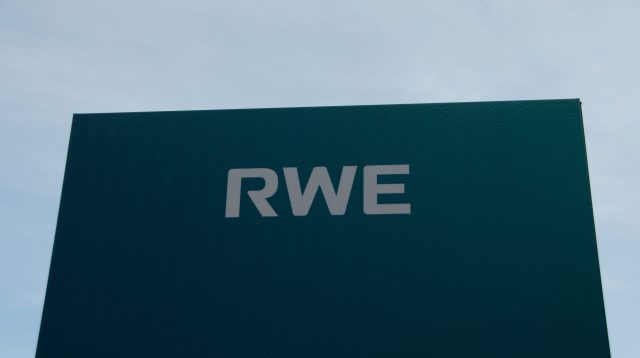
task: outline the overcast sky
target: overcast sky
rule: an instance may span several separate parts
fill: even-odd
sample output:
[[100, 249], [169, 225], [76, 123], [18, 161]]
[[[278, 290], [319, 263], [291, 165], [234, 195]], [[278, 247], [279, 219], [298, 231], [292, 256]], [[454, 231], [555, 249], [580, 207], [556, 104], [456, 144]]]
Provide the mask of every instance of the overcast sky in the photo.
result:
[[640, 132], [640, 1], [454, 1], [416, 1], [330, 0], [314, 1], [132, 1], [52, 1], [0, 0], [0, 357], [33, 357], [35, 350], [55, 228], [72, 113], [93, 112], [203, 109], [258, 107], [570, 98], [582, 99], [599, 250], [610, 339], [614, 358], [637, 358], [640, 350], [640, 141], [637, 137]]

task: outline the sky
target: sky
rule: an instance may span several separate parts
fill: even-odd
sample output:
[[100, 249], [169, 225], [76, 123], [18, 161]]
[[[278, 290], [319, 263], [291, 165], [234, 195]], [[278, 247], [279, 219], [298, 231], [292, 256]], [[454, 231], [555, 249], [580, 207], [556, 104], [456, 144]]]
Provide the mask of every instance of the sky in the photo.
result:
[[565, 98], [582, 99], [587, 148], [609, 335], [613, 358], [636, 358], [640, 352], [640, 203], [640, 139], [640, 48], [636, 35], [640, 33], [640, 1], [511, 1], [403, 1], [347, 0], [299, 1], [186, 0], [176, 1], [63, 1], [0, 0], [0, 357], [34, 357], [54, 235], [72, 113], [334, 105], [444, 102]]

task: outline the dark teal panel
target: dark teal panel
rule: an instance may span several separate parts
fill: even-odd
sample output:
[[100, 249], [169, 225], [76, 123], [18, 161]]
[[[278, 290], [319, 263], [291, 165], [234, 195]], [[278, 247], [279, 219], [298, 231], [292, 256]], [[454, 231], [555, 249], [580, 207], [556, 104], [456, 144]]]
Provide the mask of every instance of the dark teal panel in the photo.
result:
[[[81, 114], [74, 117], [48, 287], [36, 357], [357, 357], [609, 357], [609, 353], [579, 100], [536, 101], [103, 114]], [[349, 202], [344, 216], [331, 216], [319, 193], [307, 216], [292, 216], [282, 167], [298, 167], [303, 188], [314, 166], [326, 166], [335, 184], [346, 165], [358, 167]], [[240, 218], [225, 218], [227, 174], [231, 168], [270, 168], [278, 172], [279, 189], [269, 201], [279, 217], [261, 217], [244, 191], [262, 188], [262, 180], [244, 180]], [[381, 183], [404, 183], [406, 193], [380, 196], [381, 203], [411, 202], [411, 215], [367, 215], [363, 213], [363, 170], [364, 165], [410, 164], [410, 174], [379, 178]]]

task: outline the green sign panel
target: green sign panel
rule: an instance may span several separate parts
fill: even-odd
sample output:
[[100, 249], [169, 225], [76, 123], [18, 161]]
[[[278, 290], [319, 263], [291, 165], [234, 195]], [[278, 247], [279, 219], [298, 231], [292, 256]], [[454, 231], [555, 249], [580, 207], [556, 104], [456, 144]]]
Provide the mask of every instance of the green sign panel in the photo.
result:
[[595, 237], [580, 104], [578, 100], [535, 101], [99, 114], [74, 115], [53, 255], [36, 357], [586, 357], [610, 357]]

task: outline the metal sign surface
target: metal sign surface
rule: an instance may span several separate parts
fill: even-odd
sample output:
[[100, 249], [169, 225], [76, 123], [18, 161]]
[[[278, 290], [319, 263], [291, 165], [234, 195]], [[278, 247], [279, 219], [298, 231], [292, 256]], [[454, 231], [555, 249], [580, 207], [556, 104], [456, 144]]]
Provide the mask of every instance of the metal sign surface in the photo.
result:
[[580, 104], [578, 100], [533, 101], [99, 114], [74, 115], [54, 249], [36, 357], [336, 357], [610, 357], [597, 254]]

